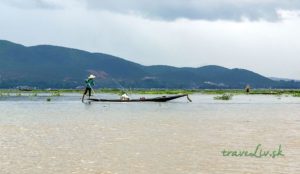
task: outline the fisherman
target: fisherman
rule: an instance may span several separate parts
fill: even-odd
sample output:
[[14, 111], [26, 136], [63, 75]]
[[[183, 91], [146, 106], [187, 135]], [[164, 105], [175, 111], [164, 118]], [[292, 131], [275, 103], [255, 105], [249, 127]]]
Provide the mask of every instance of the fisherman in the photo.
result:
[[121, 94], [121, 100], [130, 100], [129, 96], [124, 92], [122, 96]]
[[82, 97], [82, 102], [84, 99], [84, 97], [87, 93], [88, 91], [89, 100], [90, 98], [92, 89], [92, 85], [93, 86], [95, 85], [94, 80], [96, 76], [92, 74], [85, 80], [86, 86], [84, 93]]
[[250, 92], [250, 85], [247, 85], [245, 88], [245, 91], [248, 95]]

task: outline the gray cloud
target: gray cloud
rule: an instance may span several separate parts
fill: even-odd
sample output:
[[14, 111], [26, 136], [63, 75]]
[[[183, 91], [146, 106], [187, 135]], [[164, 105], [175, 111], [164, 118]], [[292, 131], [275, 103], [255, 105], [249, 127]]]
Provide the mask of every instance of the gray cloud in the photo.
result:
[[277, 12], [278, 9], [289, 10], [300, 10], [300, 0], [164, 0], [160, 1], [146, 0], [126, 0], [118, 1], [96, 0], [84, 0], [89, 8], [106, 10], [121, 13], [131, 13], [140, 15], [144, 17], [153, 19], [172, 20], [180, 18], [211, 20], [241, 20], [242, 18], [246, 18], [250, 20], [260, 20], [260, 19], [272, 21], [279, 19]]
[[41, 8], [46, 9], [69, 8], [73, 8], [75, 4], [90, 10], [96, 10], [109, 11], [115, 13], [139, 15], [145, 18], [157, 20], [175, 20], [179, 18], [184, 18], [194, 20], [232, 20], [239, 21], [245, 18], [251, 20], [262, 20], [275, 21], [281, 18], [276, 11], [281, 10], [300, 10], [300, 0], [163, 0], [159, 1], [147, 0], [86, 0], [26, 0], [0, 0], [0, 5], [2, 1], [6, 4], [16, 7], [23, 8]]

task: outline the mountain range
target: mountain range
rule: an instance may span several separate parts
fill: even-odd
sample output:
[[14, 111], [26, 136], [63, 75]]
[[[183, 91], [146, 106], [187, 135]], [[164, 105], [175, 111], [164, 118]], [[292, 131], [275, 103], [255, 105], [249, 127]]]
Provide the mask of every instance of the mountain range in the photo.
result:
[[182, 68], [162, 65], [146, 66], [136, 63], [111, 55], [100, 53], [92, 53], [76, 49], [47, 45], [32, 46], [28, 47], [8, 41], [0, 40], [0, 88], [14, 88], [18, 86], [27, 86], [36, 87], [41, 89], [48, 88], [81, 88], [84, 84], [84, 79], [90, 74], [94, 74], [97, 76], [96, 81], [96, 88], [104, 87], [107, 88], [156, 88], [189, 89], [223, 89], [244, 88], [247, 84], [254, 88], [300, 88], [300, 82], [281, 80], [273, 80], [251, 71], [237, 68], [231, 69], [214, 65], [205, 66], [196, 68], [186, 67]]

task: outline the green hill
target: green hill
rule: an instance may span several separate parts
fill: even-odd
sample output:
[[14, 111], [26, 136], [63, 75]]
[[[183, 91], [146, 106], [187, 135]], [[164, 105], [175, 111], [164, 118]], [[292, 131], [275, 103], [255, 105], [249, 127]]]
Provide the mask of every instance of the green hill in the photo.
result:
[[99, 53], [92, 53], [76, 49], [46, 45], [27, 47], [7, 41], [0, 40], [0, 88], [13, 88], [17, 86], [29, 86], [41, 88], [74, 88], [84, 85], [83, 81], [91, 72], [97, 76], [96, 82], [98, 87], [107, 87], [118, 88], [122, 87], [131, 88], [243, 88], [248, 84], [256, 88], [296, 88], [300, 87], [299, 83], [293, 82], [274, 81], [270, 79], [250, 71], [242, 69], [229, 69], [222, 67], [213, 65], [196, 68], [180, 68], [160, 65], [154, 66], [144, 66], [115, 56]]

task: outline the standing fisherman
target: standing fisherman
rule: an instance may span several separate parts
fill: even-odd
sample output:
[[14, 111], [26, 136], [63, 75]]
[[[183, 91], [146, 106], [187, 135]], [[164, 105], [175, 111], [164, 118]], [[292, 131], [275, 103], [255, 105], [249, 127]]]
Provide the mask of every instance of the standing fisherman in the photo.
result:
[[96, 76], [95, 76], [91, 74], [88, 78], [88, 79], [85, 80], [86, 86], [84, 93], [82, 97], [82, 101], [84, 100], [84, 96], [88, 93], [86, 92], [90, 92], [88, 94], [90, 100], [90, 98], [92, 89], [92, 85], [93, 87], [95, 85], [94, 80]]

